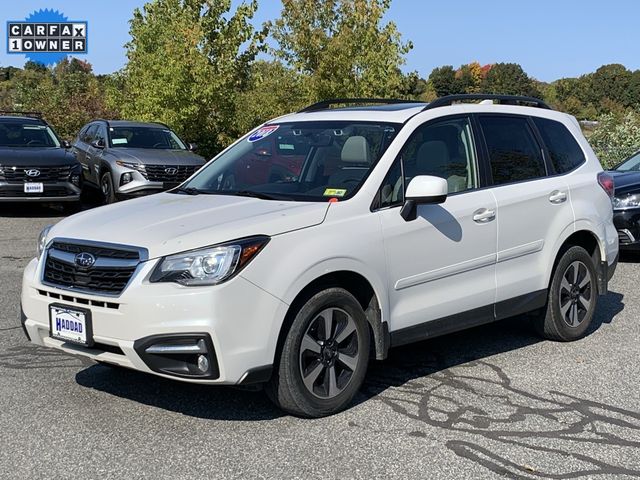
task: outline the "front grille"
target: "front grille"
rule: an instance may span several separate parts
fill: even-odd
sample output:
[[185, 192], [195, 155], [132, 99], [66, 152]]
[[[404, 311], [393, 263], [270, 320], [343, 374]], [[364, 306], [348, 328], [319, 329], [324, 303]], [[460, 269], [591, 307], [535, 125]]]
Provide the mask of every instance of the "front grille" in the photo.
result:
[[52, 244], [50, 248], [75, 254], [82, 253], [82, 252], [89, 253], [97, 257], [114, 258], [132, 260], [139, 260], [139, 254], [137, 250], [117, 249], [91, 245], [83, 245], [73, 244], [55, 241]]
[[[51, 167], [28, 167], [4, 166], [2, 175], [7, 182], [17, 182], [21, 183], [25, 181], [44, 182], [63, 182], [68, 180], [71, 172], [71, 166]], [[27, 175], [27, 172], [35, 173], [36, 170], [39, 174], [35, 176]]]
[[[45, 284], [64, 288], [110, 295], [118, 295], [124, 290], [135, 271], [141, 258], [138, 250], [124, 247], [116, 248], [98, 245], [84, 245], [64, 242], [54, 241], [47, 251], [43, 275], [43, 280]], [[91, 254], [95, 259], [95, 263], [89, 267], [83, 267], [76, 264], [75, 258], [78, 253]]]
[[183, 165], [150, 165], [146, 164], [144, 173], [142, 172], [149, 181], [166, 182], [177, 184], [183, 182], [189, 178], [198, 168], [197, 166]]
[[18, 190], [18, 189], [9, 190], [5, 189], [0, 189], [0, 198], [17, 197], [22, 198], [39, 197], [37, 198], [46, 197], [63, 197], [76, 194], [74, 192], [70, 191], [65, 187], [61, 186], [49, 186], [45, 184], [43, 193], [25, 193], [23, 189]]

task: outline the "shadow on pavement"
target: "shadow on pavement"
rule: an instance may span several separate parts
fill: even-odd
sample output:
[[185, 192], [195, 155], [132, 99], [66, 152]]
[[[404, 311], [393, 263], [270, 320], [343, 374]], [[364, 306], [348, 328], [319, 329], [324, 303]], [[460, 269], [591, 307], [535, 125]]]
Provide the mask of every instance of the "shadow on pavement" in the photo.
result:
[[[285, 415], [272, 405], [263, 392], [254, 392], [227, 387], [187, 384], [133, 371], [100, 365], [94, 365], [79, 372], [75, 378], [80, 385], [152, 406], [204, 419], [235, 420], [263, 420], [276, 418]], [[356, 396], [356, 402], [360, 403], [380, 394], [390, 387], [397, 387], [450, 368], [528, 346], [541, 341], [539, 337], [533, 334], [526, 317], [519, 317], [391, 350], [389, 358], [382, 362], [371, 362], [365, 388]], [[622, 294], [612, 292], [601, 298], [590, 334], [604, 324], [610, 324], [615, 315], [623, 309]]]
[[58, 203], [41, 203], [15, 202], [0, 203], [0, 218], [4, 217], [13, 218], [56, 218], [69, 216], [80, 211], [88, 210], [97, 207], [101, 205], [100, 200], [94, 196], [84, 196], [81, 205]]
[[78, 384], [147, 405], [203, 419], [236, 421], [269, 420], [286, 415], [272, 404], [263, 392], [243, 390], [230, 387], [192, 384], [167, 379], [126, 369], [97, 364], [78, 372], [75, 378]]

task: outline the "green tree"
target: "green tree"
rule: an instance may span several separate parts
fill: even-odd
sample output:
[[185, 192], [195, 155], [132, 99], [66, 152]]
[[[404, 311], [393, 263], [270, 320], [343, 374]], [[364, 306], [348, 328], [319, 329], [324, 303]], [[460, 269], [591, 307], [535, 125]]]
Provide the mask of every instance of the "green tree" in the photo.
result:
[[533, 81], [524, 71], [520, 65], [513, 63], [498, 63], [493, 65], [486, 75], [482, 83], [482, 90], [486, 93], [521, 95], [537, 97], [541, 96]]
[[429, 76], [428, 80], [438, 97], [454, 94], [464, 93], [463, 86], [456, 77], [456, 72], [452, 66], [447, 65], [438, 68], [434, 68]]
[[89, 63], [75, 58], [62, 60], [52, 68], [38, 68], [31, 65], [14, 75], [15, 89], [13, 97], [13, 108], [21, 110], [29, 110], [41, 112], [46, 120], [53, 125], [56, 130], [63, 138], [70, 139], [74, 137], [82, 125], [97, 117], [109, 117], [114, 116], [115, 112], [108, 109], [105, 104], [103, 93]]
[[404, 56], [412, 47], [411, 43], [403, 43], [394, 22], [383, 24], [383, 18], [390, 5], [390, 0], [283, 0], [283, 7], [280, 18], [270, 25], [277, 45], [273, 50], [273, 54], [302, 77], [304, 93], [310, 102], [334, 97], [392, 97], [401, 95], [404, 79], [399, 67], [404, 64]]
[[259, 60], [251, 64], [250, 75], [245, 88], [236, 95], [236, 115], [234, 119], [235, 130], [240, 133], [246, 132], [270, 119], [298, 110], [305, 106], [307, 101], [302, 94], [303, 89], [301, 76], [291, 69], [286, 67], [279, 61], [270, 61]]
[[604, 167], [608, 168], [613, 166], [640, 149], [640, 114], [630, 111], [621, 116], [609, 113], [604, 115], [599, 119], [598, 125], [589, 138], [590, 143]]
[[597, 69], [590, 77], [590, 84], [589, 101], [595, 105], [599, 105], [603, 99], [607, 98], [618, 104], [625, 106], [631, 105], [634, 102], [629, 97], [629, 88], [632, 78], [632, 72], [626, 69], [623, 65], [617, 64], [611, 64], [609, 65], [604, 65]]
[[257, 0], [241, 4], [231, 13], [231, 0], [154, 0], [135, 10], [130, 25], [131, 41], [126, 45], [128, 61], [125, 71], [126, 79], [126, 96], [121, 113], [128, 118], [149, 121], [162, 121], [173, 127], [186, 139], [200, 143], [202, 154], [211, 155], [234, 139], [237, 133], [233, 130], [237, 93], [247, 82], [250, 65], [262, 47], [266, 31], [256, 32], [250, 22], [257, 8]]

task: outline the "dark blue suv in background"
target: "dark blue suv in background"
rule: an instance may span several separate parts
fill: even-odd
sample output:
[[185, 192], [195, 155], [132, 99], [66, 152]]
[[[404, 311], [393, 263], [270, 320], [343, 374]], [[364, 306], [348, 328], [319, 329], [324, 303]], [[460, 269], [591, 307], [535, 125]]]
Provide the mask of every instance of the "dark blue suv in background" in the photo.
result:
[[71, 152], [69, 143], [61, 140], [50, 126], [34, 112], [14, 112], [0, 111], [0, 202], [21, 202], [25, 201], [49, 203], [63, 202], [69, 207], [75, 208], [79, 204], [81, 189], [81, 167]]

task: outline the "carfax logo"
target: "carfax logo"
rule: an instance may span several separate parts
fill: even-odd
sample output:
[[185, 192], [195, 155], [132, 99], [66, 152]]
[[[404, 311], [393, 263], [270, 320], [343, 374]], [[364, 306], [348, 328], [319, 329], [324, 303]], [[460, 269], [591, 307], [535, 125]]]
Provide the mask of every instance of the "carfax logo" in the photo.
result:
[[55, 64], [70, 54], [87, 54], [87, 21], [69, 21], [66, 16], [57, 11], [47, 9], [37, 11], [33, 13], [23, 21], [7, 21], [7, 52], [11, 54], [25, 54], [29, 60], [46, 65]]

